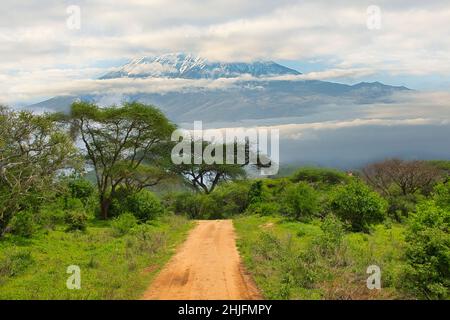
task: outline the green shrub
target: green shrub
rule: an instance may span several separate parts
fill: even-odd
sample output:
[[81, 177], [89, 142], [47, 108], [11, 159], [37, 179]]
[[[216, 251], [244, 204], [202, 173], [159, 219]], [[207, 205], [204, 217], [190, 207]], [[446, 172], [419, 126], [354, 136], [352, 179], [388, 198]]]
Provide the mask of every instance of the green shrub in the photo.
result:
[[199, 194], [195, 197], [199, 203], [199, 207], [198, 218], [203, 219], [220, 219], [224, 217], [223, 211], [221, 209], [220, 205], [221, 205], [219, 201], [215, 200], [212, 196], [212, 195], [203, 194]]
[[370, 224], [381, 222], [385, 219], [385, 214], [386, 202], [377, 193], [373, 191], [365, 184], [359, 181], [355, 181], [347, 185], [338, 187], [337, 187], [334, 193], [331, 197], [330, 205], [333, 212], [344, 222], [349, 224], [353, 231], [362, 231], [367, 232]]
[[317, 237], [313, 243], [321, 252], [322, 256], [334, 258], [338, 258], [338, 252], [342, 247], [343, 242], [345, 234], [344, 227], [342, 223], [338, 218], [331, 214], [328, 214], [324, 219], [321, 225], [321, 229], [324, 233]]
[[296, 219], [304, 218], [308, 218], [310, 217], [319, 211], [319, 206], [318, 195], [316, 191], [305, 182], [299, 182], [301, 183], [287, 187], [283, 199], [283, 209], [284, 213]]
[[126, 207], [127, 211], [132, 213], [137, 219], [144, 222], [150, 220], [154, 219], [159, 216], [165, 211], [159, 199], [156, 195], [149, 191], [144, 189], [127, 197], [126, 200]]
[[207, 196], [212, 199], [216, 203], [215, 207], [211, 206], [209, 208], [214, 210], [210, 213], [219, 218], [223, 218], [242, 213], [245, 211], [249, 204], [250, 192], [251, 187], [247, 183], [243, 182], [234, 182], [220, 185], [213, 193]]
[[131, 212], [128, 209], [128, 199], [132, 194], [132, 192], [128, 189], [124, 187], [120, 187], [115, 190], [114, 196], [113, 194], [111, 201], [111, 202], [108, 213], [110, 217], [117, 217], [127, 212]]
[[450, 223], [450, 211], [440, 208], [432, 201], [427, 201], [418, 205], [417, 212], [412, 215], [409, 222], [406, 238], [407, 243], [406, 258], [408, 265], [405, 269], [402, 283], [405, 288], [420, 298], [431, 299], [450, 299], [450, 239], [449, 235]]
[[288, 187], [293, 185], [293, 182], [286, 178], [282, 178], [278, 179], [268, 179], [264, 180], [264, 182], [262, 196], [263, 201], [279, 201], [280, 197], [282, 197], [282, 196]]
[[334, 169], [313, 167], [304, 167], [297, 170], [291, 177], [292, 182], [298, 182], [302, 181], [310, 183], [337, 184], [350, 181], [350, 177], [345, 173]]
[[87, 216], [84, 210], [70, 210], [66, 212], [65, 221], [68, 227], [67, 226], [68, 231], [74, 231], [78, 230], [82, 231], [86, 230], [87, 224]]
[[409, 194], [407, 195], [397, 194], [399, 195], [389, 196], [387, 199], [388, 205], [387, 212], [389, 216], [393, 219], [398, 222], [402, 222], [403, 219], [408, 217], [409, 213], [415, 211], [416, 206], [420, 199], [420, 195]]
[[110, 216], [115, 217], [119, 216], [127, 212], [131, 213], [139, 220], [143, 222], [154, 219], [163, 213], [164, 209], [158, 197], [153, 193], [145, 189], [134, 193], [125, 188], [120, 188], [116, 190], [109, 211]]
[[437, 185], [436, 185], [433, 192], [433, 198], [438, 206], [447, 210], [450, 210], [450, 183], [441, 183]]
[[225, 183], [216, 188], [212, 193], [208, 194], [189, 192], [172, 193], [165, 196], [164, 201], [167, 207], [176, 214], [185, 215], [193, 219], [219, 219], [228, 217], [245, 212], [249, 205], [249, 197], [250, 185], [244, 181], [236, 182]]
[[136, 254], [142, 254], [142, 252], [146, 252], [151, 256], [157, 252], [166, 249], [168, 238], [167, 232], [159, 231], [155, 231], [150, 225], [143, 223], [145, 224], [140, 224], [131, 230], [130, 234], [127, 240], [127, 245], [130, 249], [134, 250]]
[[261, 180], [256, 180], [251, 184], [250, 189], [248, 193], [248, 200], [249, 204], [251, 204], [258, 203], [263, 201], [263, 181]]
[[[218, 219], [224, 217], [224, 208], [226, 204], [222, 202], [222, 200], [219, 195], [216, 196], [198, 193], [188, 192], [173, 194], [172, 197], [170, 207], [176, 214], [185, 215], [189, 218], [194, 219]], [[232, 208], [233, 204], [230, 205]]]
[[35, 221], [33, 213], [30, 211], [21, 211], [16, 213], [10, 222], [11, 232], [16, 235], [28, 238], [30, 237], [37, 231], [38, 227]]
[[167, 199], [168, 205], [176, 214], [185, 215], [189, 218], [194, 219], [199, 217], [200, 213], [201, 204], [200, 197], [202, 195], [191, 192], [182, 192], [178, 193], [170, 194], [170, 199]]
[[118, 217], [114, 218], [112, 222], [111, 223], [111, 227], [114, 235], [119, 236], [121, 236], [127, 233], [134, 227], [137, 225], [137, 220], [135, 216], [133, 214], [129, 213], [124, 213]]
[[38, 224], [43, 227], [49, 229], [53, 229], [59, 224], [64, 224], [65, 220], [66, 211], [65, 211], [62, 198], [58, 198], [55, 202], [44, 205], [41, 209], [36, 216]]

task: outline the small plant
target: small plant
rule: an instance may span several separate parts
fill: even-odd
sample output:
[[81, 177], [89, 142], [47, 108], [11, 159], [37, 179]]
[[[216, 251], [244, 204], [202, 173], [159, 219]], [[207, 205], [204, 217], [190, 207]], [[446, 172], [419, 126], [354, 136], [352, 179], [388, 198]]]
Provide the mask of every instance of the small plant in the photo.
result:
[[68, 231], [74, 231], [78, 230], [80, 231], [84, 231], [86, 230], [87, 222], [87, 217], [86, 213], [82, 210], [71, 210], [66, 213], [65, 221], [68, 226]]
[[124, 213], [118, 217], [114, 218], [112, 222], [111, 223], [112, 230], [114, 235], [117, 236], [121, 236], [127, 234], [131, 229], [137, 225], [137, 220], [133, 214], [129, 213]]
[[334, 258], [337, 258], [338, 252], [342, 248], [345, 232], [343, 223], [335, 216], [330, 214], [326, 216], [321, 225], [321, 229], [324, 233], [317, 238], [316, 238], [313, 244], [320, 251], [322, 256]]

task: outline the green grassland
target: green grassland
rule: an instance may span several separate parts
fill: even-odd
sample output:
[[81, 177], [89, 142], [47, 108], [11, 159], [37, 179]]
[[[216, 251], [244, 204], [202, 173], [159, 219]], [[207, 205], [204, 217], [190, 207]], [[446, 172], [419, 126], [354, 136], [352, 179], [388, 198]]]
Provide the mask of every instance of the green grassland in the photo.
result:
[[[124, 236], [116, 236], [108, 221], [91, 223], [85, 232], [67, 232], [61, 228], [36, 235], [29, 239], [12, 236], [7, 237], [0, 242], [0, 299], [139, 299], [155, 274], [173, 253], [176, 246], [183, 241], [193, 223], [181, 217], [170, 216], [158, 219], [137, 227]], [[69, 265], [78, 265], [81, 269], [81, 290], [67, 290], [66, 283], [69, 276], [65, 271]]]
[[[403, 259], [405, 243], [404, 228], [401, 224], [387, 225], [376, 225], [369, 234], [356, 232], [343, 233], [341, 244], [332, 243], [327, 253], [327, 240], [321, 227], [322, 223], [319, 219], [306, 223], [278, 216], [265, 216], [252, 215], [238, 217], [233, 221], [238, 237], [237, 243], [245, 265], [254, 278], [266, 299], [376, 299], [409, 298], [398, 289], [400, 273], [404, 264]], [[366, 286], [366, 270], [369, 265], [378, 265], [382, 273], [382, 290], [369, 290]], [[339, 238], [330, 240], [340, 242]]]

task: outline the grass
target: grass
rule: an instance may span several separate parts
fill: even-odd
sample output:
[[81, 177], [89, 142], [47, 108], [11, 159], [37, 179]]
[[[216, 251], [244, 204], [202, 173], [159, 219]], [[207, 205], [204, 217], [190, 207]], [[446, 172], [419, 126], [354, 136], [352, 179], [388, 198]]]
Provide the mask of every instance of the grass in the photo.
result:
[[[144, 226], [139, 226], [120, 238], [115, 236], [108, 222], [93, 222], [85, 232], [65, 232], [62, 227], [27, 239], [10, 236], [0, 242], [0, 299], [133, 299], [140, 298], [153, 277], [168, 260], [175, 250], [176, 246], [183, 241], [192, 224], [183, 218], [175, 216], [162, 218]], [[66, 272], [68, 265], [78, 265], [81, 269], [81, 290], [67, 290], [66, 283], [69, 276]]]
[[[322, 229], [320, 220], [313, 220], [307, 223], [294, 221], [278, 216], [260, 216], [252, 215], [238, 217], [233, 221], [238, 235], [237, 244], [245, 265], [254, 278], [266, 299], [385, 299], [406, 298], [398, 288], [400, 285], [398, 280], [404, 264], [403, 257], [405, 244], [404, 229], [401, 225], [375, 225], [369, 234], [345, 232], [342, 237], [342, 242], [332, 240], [327, 242], [327, 236]], [[378, 265], [381, 270], [382, 290], [369, 290], [366, 286], [366, 280], [369, 276], [366, 272], [368, 265]], [[339, 245], [332, 242], [339, 242]]]

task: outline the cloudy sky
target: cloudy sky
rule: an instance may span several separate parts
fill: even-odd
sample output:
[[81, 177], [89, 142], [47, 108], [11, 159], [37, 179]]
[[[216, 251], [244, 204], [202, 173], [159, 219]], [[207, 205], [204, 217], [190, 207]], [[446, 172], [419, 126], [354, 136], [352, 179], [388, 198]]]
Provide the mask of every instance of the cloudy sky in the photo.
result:
[[[201, 55], [211, 60], [244, 61], [258, 59], [274, 60], [307, 74], [308, 78], [324, 79], [347, 83], [363, 81], [376, 81], [428, 91], [450, 91], [450, 1], [389, 0], [369, 1], [354, 0], [334, 2], [328, 1], [263, 0], [255, 1], [229, 0], [130, 0], [126, 1], [84, 0], [57, 1], [53, 0], [28, 1], [22, 0], [3, 0], [0, 15], [0, 86], [2, 90], [1, 102], [14, 105], [35, 102], [54, 95], [71, 93], [75, 84], [82, 87], [95, 85], [95, 78], [133, 58], [144, 55], [183, 51]], [[381, 13], [378, 20], [377, 7]]]

